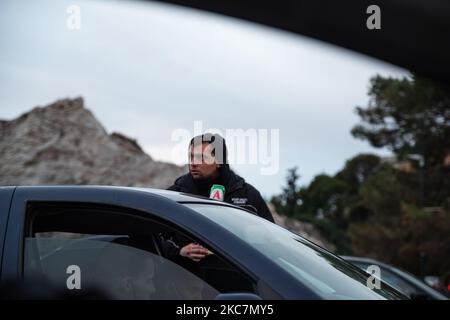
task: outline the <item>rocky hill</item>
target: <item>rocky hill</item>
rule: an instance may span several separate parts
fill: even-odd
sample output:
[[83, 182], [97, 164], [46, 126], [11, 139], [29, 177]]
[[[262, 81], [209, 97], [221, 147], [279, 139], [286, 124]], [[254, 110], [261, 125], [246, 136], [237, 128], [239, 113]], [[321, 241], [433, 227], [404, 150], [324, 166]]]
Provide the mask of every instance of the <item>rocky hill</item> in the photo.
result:
[[119, 133], [109, 134], [90, 111], [85, 108], [82, 98], [61, 100], [44, 107], [37, 107], [15, 119], [10, 121], [0, 120], [0, 185], [72, 184], [139, 186], [144, 186], [164, 188], [170, 185], [176, 177], [185, 172], [186, 168], [180, 167], [173, 164], [156, 161], [143, 151], [137, 142]]

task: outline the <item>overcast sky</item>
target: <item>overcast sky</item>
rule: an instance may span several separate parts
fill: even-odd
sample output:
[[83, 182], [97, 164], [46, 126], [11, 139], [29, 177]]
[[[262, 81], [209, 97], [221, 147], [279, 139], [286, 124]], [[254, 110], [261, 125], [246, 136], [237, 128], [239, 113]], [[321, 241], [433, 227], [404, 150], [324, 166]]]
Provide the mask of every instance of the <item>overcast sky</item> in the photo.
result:
[[[358, 119], [353, 110], [358, 105], [367, 105], [369, 79], [376, 74], [398, 77], [408, 75], [405, 70], [317, 41], [234, 19], [189, 9], [159, 4], [128, 1], [83, 1], [1, 0], [0, 8], [0, 119], [12, 119], [36, 106], [43, 106], [61, 98], [82, 96], [86, 104], [109, 132], [116, 131], [135, 139], [155, 159], [185, 164], [186, 158], [171, 156], [177, 142], [171, 140], [174, 130], [181, 129], [194, 133], [194, 121], [202, 121], [203, 129], [216, 128], [225, 133], [225, 129], [279, 129], [279, 171], [272, 175], [261, 175], [261, 165], [238, 165], [233, 167], [267, 197], [280, 191], [288, 168], [298, 166], [302, 184], [307, 184], [317, 173], [333, 174], [341, 168], [347, 159], [361, 152], [374, 152], [383, 156], [389, 152], [371, 148], [366, 142], [354, 139], [349, 132]], [[81, 30], [69, 30], [66, 25], [69, 15], [66, 11], [69, 5], [78, 5], [81, 10]]]

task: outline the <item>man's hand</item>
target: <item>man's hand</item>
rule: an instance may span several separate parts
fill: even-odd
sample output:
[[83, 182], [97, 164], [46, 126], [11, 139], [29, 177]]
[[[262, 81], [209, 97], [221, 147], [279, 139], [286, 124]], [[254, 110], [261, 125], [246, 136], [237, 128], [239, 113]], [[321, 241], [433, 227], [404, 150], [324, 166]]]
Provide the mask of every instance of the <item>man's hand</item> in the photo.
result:
[[197, 244], [191, 243], [181, 248], [180, 253], [181, 256], [186, 257], [196, 262], [198, 262], [206, 256], [209, 252], [207, 249], [202, 246]]

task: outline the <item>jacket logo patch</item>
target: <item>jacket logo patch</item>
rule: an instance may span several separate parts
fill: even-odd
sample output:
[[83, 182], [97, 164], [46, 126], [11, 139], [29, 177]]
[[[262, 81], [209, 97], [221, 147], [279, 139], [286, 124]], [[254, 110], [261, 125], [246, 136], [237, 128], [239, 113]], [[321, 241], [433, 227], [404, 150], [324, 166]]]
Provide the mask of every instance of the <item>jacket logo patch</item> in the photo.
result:
[[231, 202], [232, 200], [233, 204], [238, 205], [243, 205], [247, 203], [248, 199], [246, 198], [231, 198]]

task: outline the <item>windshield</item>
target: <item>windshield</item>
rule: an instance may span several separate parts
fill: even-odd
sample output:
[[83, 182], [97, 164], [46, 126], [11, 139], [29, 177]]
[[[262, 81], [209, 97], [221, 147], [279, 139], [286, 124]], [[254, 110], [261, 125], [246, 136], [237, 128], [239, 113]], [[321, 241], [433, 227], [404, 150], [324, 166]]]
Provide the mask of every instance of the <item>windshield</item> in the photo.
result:
[[205, 216], [224, 227], [257, 250], [271, 259], [278, 265], [320, 296], [325, 299], [393, 299], [404, 298], [401, 294], [382, 284], [380, 289], [370, 289], [367, 284], [369, 276], [347, 262], [299, 236], [264, 219], [235, 208], [224, 206], [201, 204], [185, 204], [190, 208]]

